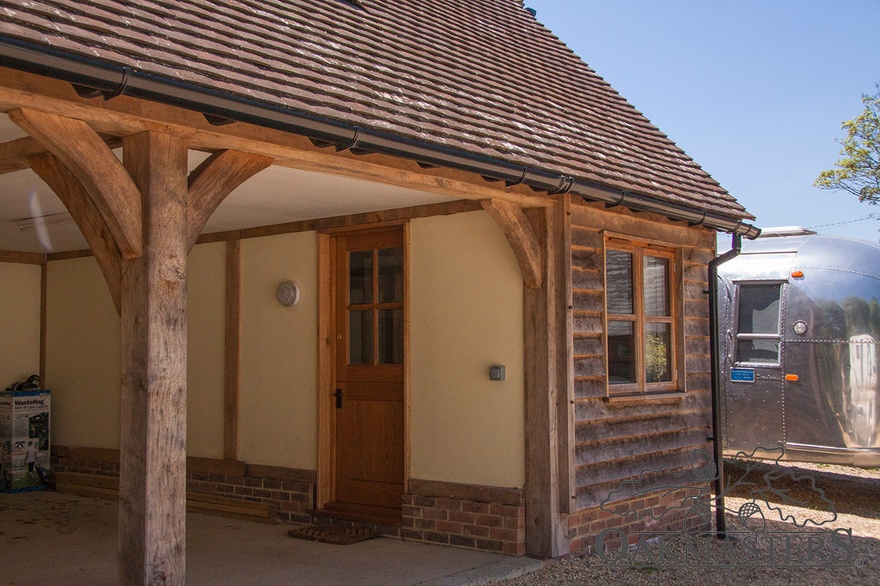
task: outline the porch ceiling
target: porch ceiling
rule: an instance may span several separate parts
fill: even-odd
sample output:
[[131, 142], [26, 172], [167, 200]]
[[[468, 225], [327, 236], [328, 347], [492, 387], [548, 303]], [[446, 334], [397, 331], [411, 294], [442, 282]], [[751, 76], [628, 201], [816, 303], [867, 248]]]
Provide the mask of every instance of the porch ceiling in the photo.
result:
[[[423, 191], [335, 175], [273, 166], [256, 175], [231, 193], [221, 204], [208, 222], [204, 234], [291, 222], [450, 201], [454, 198]], [[43, 181], [29, 169], [0, 175], [0, 250], [40, 253], [48, 253], [87, 249], [88, 245], [61, 202]], [[26, 136], [5, 114], [0, 114], [0, 143]], [[208, 157], [207, 153], [190, 150], [189, 165], [191, 171]], [[20, 226], [23, 220], [45, 218], [27, 222], [31, 226]]]

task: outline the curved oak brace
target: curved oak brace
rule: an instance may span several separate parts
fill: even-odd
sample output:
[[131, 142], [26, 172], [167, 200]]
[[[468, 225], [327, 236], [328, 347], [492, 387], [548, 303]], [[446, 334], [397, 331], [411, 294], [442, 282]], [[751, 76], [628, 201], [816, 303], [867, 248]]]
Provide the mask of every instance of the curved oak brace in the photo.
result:
[[107, 225], [94, 203], [88, 196], [78, 179], [52, 153], [44, 153], [30, 158], [30, 167], [52, 190], [67, 208], [88, 243], [105, 278], [118, 314], [121, 310], [120, 298], [121, 284], [121, 256]]
[[213, 154], [189, 174], [187, 222], [188, 228], [188, 249], [192, 248], [210, 217], [219, 205], [234, 189], [259, 172], [271, 165], [275, 159], [270, 157], [232, 150], [225, 150]]
[[139, 258], [142, 253], [142, 209], [140, 192], [123, 165], [97, 133], [84, 121], [27, 109], [20, 109], [8, 112], [9, 117], [20, 127], [56, 157], [79, 181], [102, 216], [123, 258], [128, 259]]
[[480, 200], [483, 208], [492, 217], [502, 230], [509, 242], [520, 266], [525, 286], [529, 288], [541, 288], [543, 280], [543, 257], [541, 247], [536, 234], [522, 210], [518, 205], [499, 199]]

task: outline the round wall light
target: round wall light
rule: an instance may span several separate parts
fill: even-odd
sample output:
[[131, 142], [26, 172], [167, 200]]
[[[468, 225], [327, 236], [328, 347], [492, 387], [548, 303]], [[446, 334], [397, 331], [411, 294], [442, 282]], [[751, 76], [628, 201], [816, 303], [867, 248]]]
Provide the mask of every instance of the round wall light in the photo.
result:
[[293, 281], [287, 280], [279, 284], [276, 291], [276, 296], [278, 301], [282, 306], [289, 307], [296, 305], [300, 301], [301, 295], [301, 289], [299, 285]]

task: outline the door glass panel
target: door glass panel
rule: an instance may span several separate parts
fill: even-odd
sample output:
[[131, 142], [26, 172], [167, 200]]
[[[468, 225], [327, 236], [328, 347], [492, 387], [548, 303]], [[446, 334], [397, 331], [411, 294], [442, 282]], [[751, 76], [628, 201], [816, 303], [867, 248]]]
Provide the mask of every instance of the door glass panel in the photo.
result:
[[738, 333], [767, 334], [779, 334], [780, 318], [780, 302], [781, 284], [740, 285], [739, 289], [740, 297], [738, 324]]
[[644, 296], [645, 314], [649, 316], [669, 316], [668, 285], [668, 259], [645, 255], [644, 260]]
[[379, 303], [400, 302], [403, 300], [403, 250], [399, 248], [394, 248], [390, 249], [380, 249], [378, 253], [378, 269]]
[[367, 250], [365, 251], [354, 251], [349, 253], [349, 304], [354, 304], [371, 303], [373, 297], [372, 293], [373, 283], [373, 250]]
[[646, 323], [645, 357], [646, 383], [668, 382], [672, 381], [671, 346], [671, 325], [666, 323]]
[[608, 358], [609, 384], [635, 383], [635, 372], [636, 368], [634, 324], [628, 321], [608, 321]]
[[609, 250], [606, 255], [606, 264], [607, 300], [608, 312], [612, 314], [633, 314], [633, 295], [632, 254], [623, 251]]
[[767, 364], [779, 364], [780, 343], [779, 339], [764, 339], [746, 338], [737, 340], [736, 357], [737, 362]]
[[366, 311], [353, 311], [349, 312], [349, 364], [373, 364], [373, 322], [372, 317], [373, 313], [370, 309]]
[[380, 310], [378, 315], [379, 325], [379, 364], [403, 364], [403, 311], [399, 309], [393, 310]]

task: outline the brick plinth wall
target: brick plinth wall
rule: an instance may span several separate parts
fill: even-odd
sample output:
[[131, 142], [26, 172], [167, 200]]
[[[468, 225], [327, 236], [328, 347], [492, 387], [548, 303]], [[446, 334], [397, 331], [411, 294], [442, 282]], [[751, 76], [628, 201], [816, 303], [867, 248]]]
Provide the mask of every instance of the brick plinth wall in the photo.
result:
[[[638, 532], [680, 532], [686, 529], [690, 531], [704, 531], [710, 529], [697, 514], [688, 514], [688, 510], [679, 507], [688, 495], [695, 495], [694, 491], [679, 490], [667, 495], [656, 495], [634, 498], [614, 503], [607, 507], [621, 512], [627, 510], [638, 511], [642, 518], [636, 519], [632, 512], [624, 516], [596, 507], [577, 512], [568, 516], [568, 527], [570, 538], [570, 554], [595, 554], [596, 537], [605, 529], [620, 529], [629, 537], [630, 546], [638, 541]], [[619, 534], [615, 532], [608, 532], [604, 541], [604, 550], [613, 552], [620, 548]], [[714, 508], [710, 514], [714, 519]]]
[[[278, 506], [278, 518], [283, 521], [309, 524], [312, 520], [308, 512], [314, 508], [315, 482], [313, 471], [267, 466], [252, 465], [241, 462], [196, 458], [187, 458], [187, 491], [239, 499], [245, 501], [272, 504]], [[51, 469], [53, 473], [68, 472], [119, 477], [119, 455], [117, 450], [89, 448], [75, 448], [63, 446], [52, 446]]]
[[293, 479], [278, 478], [283, 475], [277, 473], [259, 477], [249, 470], [245, 476], [234, 474], [194, 472], [187, 472], [187, 490], [190, 491], [234, 498], [252, 502], [259, 502], [278, 506], [278, 518], [282, 521], [307, 524], [312, 521], [308, 512], [314, 508], [314, 484]]
[[402, 515], [402, 524], [399, 534], [401, 538], [512, 555], [525, 555], [525, 508], [523, 504], [521, 491], [513, 489], [501, 489], [446, 483], [411, 480], [409, 494], [405, 494]]

